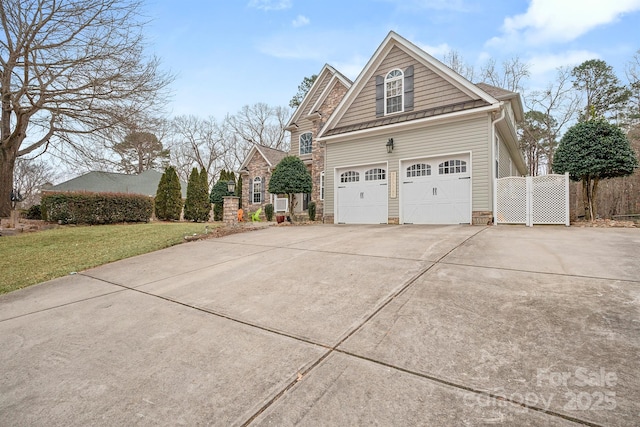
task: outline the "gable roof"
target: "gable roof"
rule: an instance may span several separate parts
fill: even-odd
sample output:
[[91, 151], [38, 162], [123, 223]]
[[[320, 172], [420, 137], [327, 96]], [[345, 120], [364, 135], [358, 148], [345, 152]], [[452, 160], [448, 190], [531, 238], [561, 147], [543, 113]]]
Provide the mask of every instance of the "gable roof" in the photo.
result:
[[[321, 131], [319, 137], [327, 136], [350, 131], [346, 129], [353, 126], [347, 126], [340, 128], [342, 132], [333, 129], [339, 122], [367, 83], [373, 76], [379, 66], [395, 45], [472, 99], [472, 104], [465, 102], [463, 106], [452, 107], [451, 111], [442, 108], [429, 112], [410, 112], [399, 116], [394, 123], [398, 123], [432, 116], [436, 114], [445, 114], [449, 112], [469, 110], [481, 106], [498, 106], [500, 101], [476, 85], [472, 83], [412, 43], [391, 30], [363, 69]], [[384, 125], [390, 117], [369, 121], [365, 128], [371, 128]], [[419, 117], [416, 113], [424, 113], [424, 117]]]
[[[45, 191], [58, 192], [70, 192], [79, 191], [97, 193], [118, 193], [139, 194], [154, 197], [157, 191], [158, 185], [163, 173], [155, 170], [147, 170], [137, 175], [97, 171], [90, 172], [59, 184], [49, 188]], [[187, 184], [180, 180], [182, 197], [186, 199], [186, 190]]]
[[251, 149], [240, 166], [239, 171], [246, 167], [249, 162], [255, 153], [259, 153], [264, 159], [267, 163], [269, 167], [274, 168], [282, 159], [288, 155], [288, 153], [284, 151], [277, 149], [272, 148], [262, 145], [254, 143], [253, 147]]
[[325, 64], [318, 75], [318, 76], [289, 121], [285, 129], [290, 130], [297, 126], [296, 122], [316, 112], [322, 104], [330, 92], [332, 87], [338, 82], [345, 86], [348, 90], [352, 84], [351, 80], [346, 77], [330, 65]]

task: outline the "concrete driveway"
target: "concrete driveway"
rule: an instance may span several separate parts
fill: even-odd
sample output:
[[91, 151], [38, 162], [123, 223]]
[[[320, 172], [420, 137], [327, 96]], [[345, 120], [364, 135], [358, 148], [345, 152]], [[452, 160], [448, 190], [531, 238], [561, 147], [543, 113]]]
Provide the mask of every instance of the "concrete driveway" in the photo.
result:
[[277, 227], [182, 245], [72, 275], [0, 297], [0, 425], [399, 425], [578, 425], [627, 426], [640, 424], [640, 229], [599, 229], [552, 227], [386, 226], [327, 226]]

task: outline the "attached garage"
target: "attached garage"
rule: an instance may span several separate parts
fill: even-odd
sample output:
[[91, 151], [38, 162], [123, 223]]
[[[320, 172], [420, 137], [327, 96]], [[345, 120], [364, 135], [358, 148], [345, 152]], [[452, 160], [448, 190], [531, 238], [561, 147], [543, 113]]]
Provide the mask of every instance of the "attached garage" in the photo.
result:
[[337, 169], [335, 174], [337, 219], [337, 223], [352, 224], [376, 224], [388, 222], [388, 198], [387, 165], [382, 163], [373, 165], [348, 167]]
[[471, 222], [471, 170], [470, 155], [466, 153], [441, 157], [406, 160], [401, 162], [400, 173], [400, 196], [401, 222], [405, 224], [458, 224]]

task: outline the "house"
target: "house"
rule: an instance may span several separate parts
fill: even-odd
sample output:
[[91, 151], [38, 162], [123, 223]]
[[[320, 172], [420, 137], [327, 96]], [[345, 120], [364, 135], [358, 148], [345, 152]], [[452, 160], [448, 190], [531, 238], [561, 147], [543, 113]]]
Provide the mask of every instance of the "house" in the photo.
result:
[[[526, 174], [526, 166], [518, 145], [515, 125], [524, 117], [519, 94], [483, 83], [473, 84], [395, 32], [390, 32], [375, 52], [355, 81], [351, 82], [330, 66], [325, 65], [286, 128], [291, 134], [291, 153], [299, 156], [308, 166], [313, 178], [313, 192], [309, 197], [318, 203], [317, 213], [327, 223], [486, 224], [495, 217], [495, 178]], [[303, 203], [296, 209], [304, 209]]]
[[242, 205], [245, 210], [256, 211], [261, 207], [264, 213], [264, 206], [267, 204], [274, 204], [275, 199], [275, 195], [268, 193], [268, 187], [270, 178], [273, 170], [282, 159], [287, 156], [287, 152], [271, 148], [258, 144], [254, 144], [240, 167], [239, 171], [243, 181], [242, 192]]
[[[44, 192], [80, 192], [103, 193], [119, 193], [138, 194], [155, 197], [158, 185], [163, 173], [153, 170], [147, 170], [137, 175], [96, 171], [90, 172], [54, 186], [48, 187]], [[187, 183], [180, 181], [182, 194], [182, 198], [186, 198]]]

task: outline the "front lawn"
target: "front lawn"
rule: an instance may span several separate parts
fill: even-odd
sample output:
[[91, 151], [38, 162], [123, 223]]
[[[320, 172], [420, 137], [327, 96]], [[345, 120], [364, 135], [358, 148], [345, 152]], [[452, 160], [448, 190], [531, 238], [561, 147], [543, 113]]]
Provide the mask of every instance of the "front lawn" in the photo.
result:
[[204, 234], [206, 224], [210, 230], [218, 224], [184, 223], [171, 223], [155, 222], [146, 224], [139, 224], [65, 227], [51, 230], [0, 237], [0, 294], [8, 292], [48, 280], [111, 262], [165, 248], [185, 241], [185, 235]]

